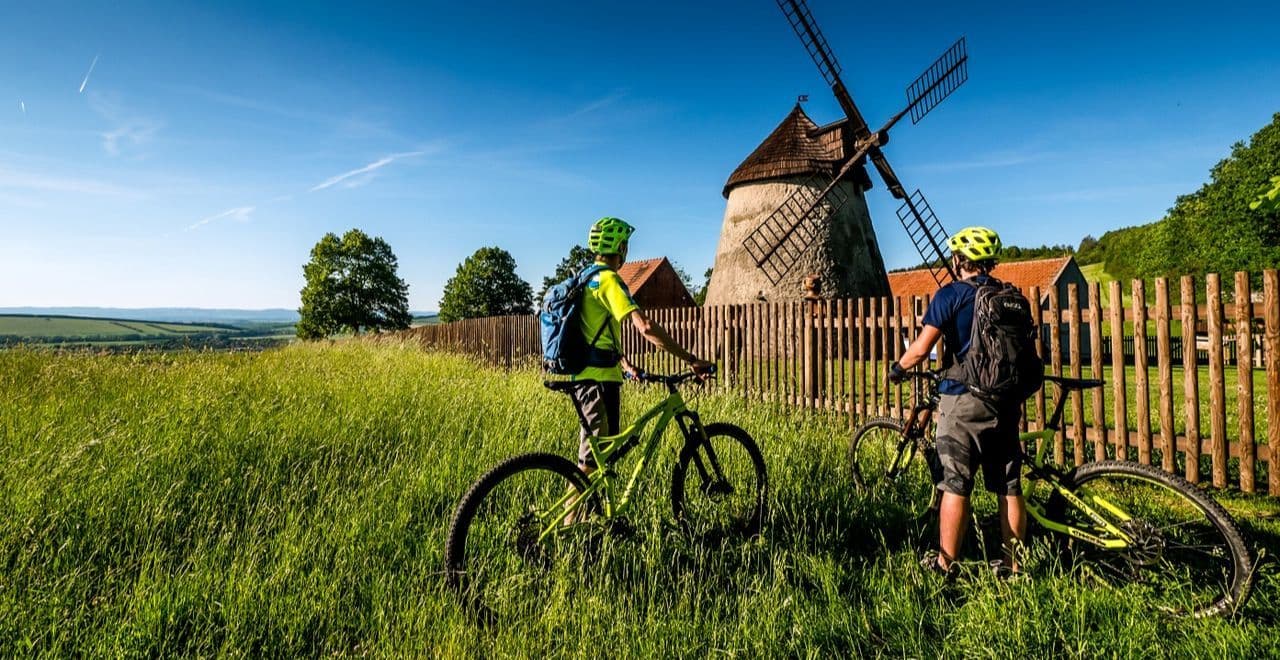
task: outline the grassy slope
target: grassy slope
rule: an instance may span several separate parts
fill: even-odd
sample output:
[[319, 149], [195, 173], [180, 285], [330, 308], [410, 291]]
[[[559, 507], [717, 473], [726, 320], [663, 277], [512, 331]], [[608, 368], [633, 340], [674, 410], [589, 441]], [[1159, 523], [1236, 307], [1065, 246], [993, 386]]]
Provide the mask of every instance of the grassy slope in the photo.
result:
[[[637, 515], [639, 539], [610, 545], [584, 587], [562, 575], [520, 620], [492, 629], [476, 627], [443, 586], [440, 573], [444, 524], [468, 483], [504, 456], [538, 448], [568, 454], [574, 446], [574, 416], [563, 397], [542, 391], [537, 374], [488, 372], [460, 359], [401, 348], [297, 346], [258, 354], [60, 355], [21, 349], [0, 354], [0, 503], [0, 655], [350, 654], [472, 656], [570, 654], [685, 656], [723, 652], [750, 655], [886, 654], [896, 656], [1266, 656], [1278, 653], [1276, 577], [1269, 567], [1245, 615], [1234, 620], [1175, 621], [1156, 616], [1141, 595], [1088, 588], [1042, 564], [1032, 584], [1003, 585], [984, 578], [944, 593], [914, 566], [917, 547], [896, 507], [875, 505], [854, 495], [843, 467], [844, 421], [781, 411], [723, 396], [706, 396], [697, 403], [708, 420], [733, 419], [761, 440], [770, 469], [773, 511], [765, 540], [706, 552], [665, 532], [668, 451], [661, 451], [649, 502]], [[1266, 499], [1227, 497], [1253, 543], [1280, 551], [1279, 506]], [[629, 390], [624, 412], [634, 414], [656, 395]]]

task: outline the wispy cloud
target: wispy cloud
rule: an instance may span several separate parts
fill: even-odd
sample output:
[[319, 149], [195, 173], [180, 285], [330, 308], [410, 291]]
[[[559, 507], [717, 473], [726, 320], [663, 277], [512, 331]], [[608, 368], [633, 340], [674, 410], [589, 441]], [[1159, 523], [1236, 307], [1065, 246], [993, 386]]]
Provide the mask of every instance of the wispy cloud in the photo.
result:
[[990, 154], [979, 155], [971, 159], [952, 161], [928, 162], [915, 167], [916, 171], [927, 172], [950, 172], [1013, 167], [1046, 159], [1049, 155], [1042, 152], [1033, 153], [1003, 152], [998, 152]]
[[100, 54], [95, 54], [90, 66], [83, 79], [78, 91], [78, 93], [83, 93], [98, 61]]
[[18, 102], [19, 108], [21, 113], [24, 115], [26, 114], [26, 109], [25, 102], [21, 99], [19, 99]]
[[353, 188], [366, 184], [373, 179], [373, 173], [382, 168], [398, 160], [423, 155], [427, 151], [414, 151], [387, 155], [360, 168], [336, 175], [312, 187], [309, 192], [314, 192], [326, 189], [344, 183], [344, 187]]
[[187, 231], [191, 231], [213, 222], [225, 219], [229, 219], [240, 222], [247, 222], [250, 218], [256, 207], [252, 206], [243, 206], [229, 209], [220, 213], [205, 218], [187, 227]]
[[149, 143], [162, 125], [159, 121], [127, 109], [115, 99], [102, 94], [90, 93], [90, 107], [115, 127], [101, 133], [103, 149], [112, 156], [119, 155], [124, 147], [139, 147]]
[[605, 96], [598, 98], [587, 103], [566, 115], [563, 119], [573, 119], [602, 110], [615, 104], [627, 96], [628, 92], [624, 90], [617, 90]]
[[143, 196], [139, 192], [100, 181], [89, 179], [49, 176], [0, 168], [0, 188], [17, 189], [34, 191], [68, 193], [137, 198]]

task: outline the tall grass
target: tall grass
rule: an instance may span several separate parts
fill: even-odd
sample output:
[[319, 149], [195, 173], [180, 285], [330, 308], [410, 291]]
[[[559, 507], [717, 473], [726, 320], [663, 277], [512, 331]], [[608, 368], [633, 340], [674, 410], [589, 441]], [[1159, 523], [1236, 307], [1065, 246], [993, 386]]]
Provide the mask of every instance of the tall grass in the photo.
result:
[[[317, 655], [787, 655], [996, 656], [1068, 655], [1273, 656], [1280, 650], [1275, 576], [1268, 571], [1247, 611], [1233, 620], [1183, 621], [1157, 616], [1142, 592], [1094, 588], [1043, 559], [1032, 564], [1036, 579], [1028, 584], [1002, 584], [980, 572], [948, 589], [915, 567], [920, 536], [897, 505], [855, 496], [844, 468], [845, 421], [717, 396], [696, 399], [705, 419], [735, 421], [759, 439], [769, 464], [772, 507], [764, 538], [712, 549], [692, 545], [670, 528], [667, 481], [676, 441], [665, 448], [636, 518], [636, 537], [608, 540], [593, 565], [556, 567], [543, 599], [530, 603], [519, 618], [494, 627], [479, 626], [445, 587], [441, 572], [445, 526], [458, 497], [485, 469], [507, 455], [531, 450], [574, 451], [576, 419], [565, 398], [542, 390], [536, 373], [485, 370], [464, 359], [400, 347], [348, 344], [292, 347], [258, 354], [193, 353], [99, 356], [19, 350], [0, 354], [0, 656]], [[1280, 549], [1274, 502], [1255, 498], [1228, 500], [1254, 544]], [[623, 412], [633, 414], [657, 400], [658, 392], [632, 388], [627, 390]]]

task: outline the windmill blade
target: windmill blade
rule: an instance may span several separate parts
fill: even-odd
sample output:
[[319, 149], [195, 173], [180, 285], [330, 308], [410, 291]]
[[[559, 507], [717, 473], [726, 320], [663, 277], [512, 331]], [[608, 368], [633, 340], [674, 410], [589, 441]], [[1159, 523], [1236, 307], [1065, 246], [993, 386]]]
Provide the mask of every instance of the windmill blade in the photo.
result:
[[842, 70], [804, 0], [776, 0], [791, 26], [832, 90], [850, 122], [850, 128], [855, 136], [863, 138], [869, 131], [867, 123], [854, 103], [840, 76]]
[[826, 178], [816, 173], [794, 189], [784, 202], [744, 239], [743, 245], [758, 267], [762, 269], [772, 284], [776, 286], [815, 240], [820, 228], [840, 211], [848, 199], [847, 193], [837, 185], [848, 166], [819, 191], [819, 187]]
[[896, 174], [889, 164], [882, 151], [877, 148], [869, 152], [869, 158], [876, 168], [886, 186], [895, 199], [906, 199], [906, 195], [905, 190]]
[[897, 211], [898, 218], [907, 232], [927, 268], [939, 286], [957, 279], [951, 268], [949, 250], [945, 249], [948, 235], [921, 192], [917, 189], [913, 194], [906, 198]]
[[913, 124], [918, 124], [920, 120], [952, 93], [967, 81], [967, 63], [968, 57], [965, 37], [961, 37], [913, 82], [906, 90], [908, 105]]

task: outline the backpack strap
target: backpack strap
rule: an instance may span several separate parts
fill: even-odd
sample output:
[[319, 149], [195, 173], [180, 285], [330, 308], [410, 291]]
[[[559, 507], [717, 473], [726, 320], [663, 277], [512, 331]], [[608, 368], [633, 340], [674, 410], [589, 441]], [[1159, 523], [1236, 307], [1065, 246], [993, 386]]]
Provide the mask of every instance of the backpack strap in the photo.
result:
[[[589, 280], [602, 272], [608, 270], [613, 270], [606, 265], [595, 263], [586, 268], [579, 274], [578, 281], [578, 286], [585, 286]], [[613, 336], [610, 326], [610, 319], [606, 313], [606, 317], [601, 325], [588, 345], [589, 351], [595, 352], [599, 340], [607, 328], [612, 336]], [[617, 351], [612, 351], [613, 354], [617, 354]]]

